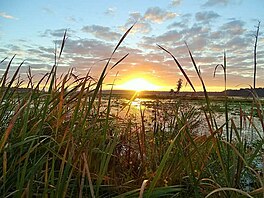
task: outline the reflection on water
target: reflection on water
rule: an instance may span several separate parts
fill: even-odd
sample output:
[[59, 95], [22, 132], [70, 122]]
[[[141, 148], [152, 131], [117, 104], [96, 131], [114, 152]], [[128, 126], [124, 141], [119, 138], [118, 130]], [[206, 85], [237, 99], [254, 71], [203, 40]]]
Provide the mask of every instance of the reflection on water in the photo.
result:
[[[139, 135], [143, 134], [149, 137], [148, 140], [149, 140], [148, 144], [152, 145], [154, 141], [157, 144], [165, 144], [165, 141], [172, 140], [182, 127], [184, 125], [188, 122], [187, 130], [190, 130], [195, 135], [201, 136], [206, 135], [210, 135], [210, 132], [204, 111], [205, 107], [205, 101], [190, 100], [164, 99], [155, 100], [146, 98], [135, 98], [134, 100], [130, 100], [122, 98], [114, 98], [111, 104], [111, 113], [127, 121], [130, 119], [135, 126], [138, 141], [140, 141]], [[255, 116], [250, 103], [241, 104], [240, 102], [233, 102], [228, 105], [229, 109], [228, 112], [229, 122], [229, 132], [233, 134], [232, 139], [234, 142], [239, 135], [242, 141], [247, 142], [248, 148], [252, 147], [255, 141], [263, 138], [263, 131], [259, 119]], [[213, 111], [213, 118], [214, 118], [218, 128], [222, 127], [219, 133], [222, 138], [226, 139], [225, 122], [226, 124], [224, 101], [211, 102], [211, 107]], [[252, 162], [258, 171], [263, 169], [263, 160], [261, 155]], [[246, 188], [251, 188], [253, 180], [247, 176], [243, 176], [243, 180]], [[130, 147], [123, 146], [121, 150], [125, 153]], [[108, 102], [106, 100], [104, 103], [107, 107]], [[141, 130], [145, 132], [141, 134]]]
[[131, 106], [137, 109], [138, 110], [145, 108], [145, 106], [141, 104], [142, 102], [143, 101], [139, 98], [136, 98], [135, 100], [131, 102]]
[[[209, 131], [207, 121], [204, 113], [201, 108], [205, 106], [205, 102], [188, 100], [189, 101], [180, 101], [176, 99], [161, 99], [157, 100], [145, 98], [136, 98], [132, 101], [127, 99], [121, 98], [115, 98], [112, 103], [111, 108], [111, 112], [115, 115], [125, 118], [129, 117], [133, 117], [134, 121], [140, 123], [144, 120], [148, 131], [153, 131], [155, 122], [160, 122], [160, 126], [162, 126], [165, 131], [169, 131], [172, 124], [172, 121], [177, 113], [181, 113], [182, 114], [187, 113], [193, 108], [196, 114], [197, 114], [192, 122], [196, 121], [194, 131], [200, 135], [209, 135]], [[243, 139], [246, 139], [250, 142], [257, 139], [260, 139], [260, 136], [263, 135], [261, 124], [258, 118], [250, 115], [252, 114], [251, 109], [251, 104], [242, 104], [242, 105], [238, 102], [234, 103], [231, 103], [228, 105], [229, 109], [229, 127], [231, 131], [232, 129], [235, 137], [235, 130], [237, 130]], [[225, 136], [225, 122], [224, 101], [212, 102], [211, 104], [213, 111], [213, 115], [216, 121], [218, 127], [222, 127], [223, 132], [223, 136]], [[231, 122], [235, 123], [231, 126]], [[107, 105], [107, 100], [104, 104]], [[177, 107], [178, 104], [181, 107]], [[141, 117], [144, 116], [144, 119]], [[178, 112], [174, 112], [177, 110]]]

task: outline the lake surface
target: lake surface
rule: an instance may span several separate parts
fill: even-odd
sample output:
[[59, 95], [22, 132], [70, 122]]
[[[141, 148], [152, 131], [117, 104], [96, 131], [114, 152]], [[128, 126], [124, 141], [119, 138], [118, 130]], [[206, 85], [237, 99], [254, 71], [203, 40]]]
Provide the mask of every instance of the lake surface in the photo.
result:
[[[208, 126], [203, 109], [206, 106], [205, 101], [199, 100], [190, 100], [168, 99], [158, 99], [158, 100], [147, 98], [135, 98], [134, 100], [130, 100], [123, 98], [113, 98], [112, 102], [111, 109], [112, 114], [122, 117], [127, 117], [127, 116], [135, 122], [141, 125], [142, 121], [142, 115], [144, 118], [144, 123], [146, 127], [146, 130], [150, 131], [153, 130], [154, 119], [160, 121], [163, 125], [165, 131], [169, 130], [171, 118], [172, 120], [177, 110], [182, 113], [187, 112], [191, 110], [196, 113], [195, 118], [197, 122], [196, 128], [194, 130], [196, 134], [203, 135], [209, 135], [209, 130]], [[241, 136], [241, 138], [245, 139], [249, 142], [259, 139], [263, 138], [263, 130], [259, 119], [256, 115], [256, 111], [252, 111], [252, 107], [250, 102], [241, 100], [241, 102], [235, 101], [228, 102], [228, 110], [229, 128], [233, 133], [235, 137], [234, 126], [231, 130], [231, 122], [233, 121], [237, 130]], [[213, 101], [210, 103], [212, 109], [213, 115], [218, 127], [222, 126], [223, 132], [223, 136], [225, 136], [226, 127], [222, 125], [226, 124], [224, 101]], [[105, 106], [107, 105], [107, 101], [105, 101]]]

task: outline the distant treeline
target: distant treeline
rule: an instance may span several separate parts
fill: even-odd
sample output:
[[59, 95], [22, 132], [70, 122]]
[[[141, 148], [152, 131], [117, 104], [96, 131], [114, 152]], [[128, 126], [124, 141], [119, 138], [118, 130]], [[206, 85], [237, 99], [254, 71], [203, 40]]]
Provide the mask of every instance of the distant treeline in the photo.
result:
[[[168, 98], [178, 96], [193, 96], [191, 97], [200, 96], [204, 96], [204, 92], [195, 92], [197, 93], [191, 92], [186, 92], [172, 93], [169, 91], [144, 91], [137, 94], [142, 97], [148, 97], [152, 98], [153, 97], [164, 98]], [[252, 95], [253, 89], [245, 88], [246, 89], [232, 90], [227, 90], [227, 96], [246, 97], [252, 97]], [[121, 96], [119, 97], [125, 96], [129, 97], [132, 95], [134, 95], [135, 91], [123, 90], [113, 90], [112, 93], [114, 95]], [[264, 88], [256, 88], [254, 91], [257, 96], [260, 97], [264, 97]], [[217, 96], [221, 97], [226, 95], [225, 94], [223, 90], [222, 92], [208, 92], [209, 97], [210, 96]], [[28, 88], [12, 88], [10, 89], [15, 89], [20, 93], [26, 93], [32, 90]], [[108, 90], [103, 91], [104, 94], [108, 94], [111, 92]]]
[[[235, 96], [248, 97], [252, 97], [252, 92], [253, 90], [252, 89], [248, 89], [247, 87], [247, 89], [231, 90], [227, 90], [227, 95], [230, 96]], [[264, 88], [256, 88], [255, 90], [254, 88], [254, 91], [257, 95], [259, 97], [264, 97]], [[224, 93], [223, 91], [222, 93]]]
[[[169, 91], [144, 91], [137, 94], [141, 97], [152, 98], [172, 98], [180, 96], [193, 97], [202, 97], [204, 96], [204, 92], [195, 92], [197, 93], [191, 92], [185, 92], [173, 93]], [[252, 92], [255, 92], [255, 95], [256, 93], [258, 97], [264, 97], [264, 88], [257, 88], [253, 91], [253, 89], [245, 88], [247, 89], [231, 90], [227, 90], [227, 96], [232, 97], [252, 97]], [[135, 92], [136, 91], [118, 90], [114, 90], [112, 94], [117, 96], [124, 97], [128, 97], [132, 96]], [[225, 96], [225, 92], [223, 91], [221, 92], [208, 92], [208, 95], [211, 96], [223, 97]], [[104, 91], [105, 95], [106, 94], [110, 93], [109, 89]]]

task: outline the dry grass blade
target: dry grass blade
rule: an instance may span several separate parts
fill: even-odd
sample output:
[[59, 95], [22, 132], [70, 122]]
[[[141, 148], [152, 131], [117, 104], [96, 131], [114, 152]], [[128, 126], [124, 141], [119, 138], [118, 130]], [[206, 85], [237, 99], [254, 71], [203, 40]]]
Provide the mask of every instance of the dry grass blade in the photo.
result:
[[[261, 194], [259, 193], [263, 193], [264, 194], [264, 187], [260, 187], [262, 188], [259, 188], [255, 190], [251, 191], [253, 192], [248, 193], [253, 196], [256, 195]], [[264, 196], [264, 195], [263, 195], [263, 196]]]
[[31, 70], [31, 68], [29, 65], [27, 75], [28, 81], [27, 88], [32, 88], [33, 90], [33, 78]]
[[134, 23], [125, 33], [121, 38], [115, 48], [112, 54], [113, 55], [116, 51], [120, 45], [129, 33], [134, 26], [136, 24]]
[[[35, 88], [35, 90], [38, 90], [43, 81], [49, 74], [50, 73], [46, 73], [46, 74], [42, 76], [42, 77], [37, 84]], [[44, 85], [43, 90], [45, 87]]]
[[0, 104], [1, 103], [4, 101], [5, 97], [10, 89], [17, 76], [20, 69], [24, 62], [25, 61], [23, 61], [16, 70], [6, 89], [5, 90], [5, 91], [2, 96], [0, 100]]
[[175, 143], [180, 136], [181, 136], [182, 132], [183, 131], [184, 131], [188, 124], [188, 122], [184, 124], [178, 132], [176, 136], [174, 138], [170, 143], [170, 144], [165, 152], [159, 165], [156, 171], [156, 173], [153, 179], [150, 183], [150, 186], [147, 193], [147, 197], [151, 197], [151, 193], [152, 194], [155, 187], [162, 174], [163, 170], [171, 152]]
[[218, 64], [217, 66], [216, 64], [216, 68], [215, 66], [213, 77], [215, 77], [217, 68], [220, 66], [221, 67], [224, 69], [225, 69], [223, 65], [224, 64]]
[[111, 67], [112, 70], [114, 67], [115, 67], [126, 58], [129, 54], [128, 52], [125, 56], [124, 56]]
[[262, 189], [263, 196], [264, 198], [264, 184], [262, 180], [263, 180], [262, 176], [255, 170], [252, 168], [248, 166], [245, 167], [247, 168], [254, 173], [256, 177], [257, 177], [260, 184], [261, 184], [261, 188], [259, 189]]
[[[51, 71], [46, 74], [48, 76], [46, 81], [43, 87], [44, 90], [47, 86], [49, 82], [53, 75], [54, 72], [55, 74], [56, 70], [56, 64], [54, 64], [51, 70]], [[49, 91], [50, 93], [50, 90]]]
[[4, 59], [0, 61], [0, 65], [1, 64], [8, 58], [6, 56]]
[[3, 153], [3, 162], [2, 167], [3, 165], [3, 171], [2, 169], [3, 173], [3, 181], [4, 183], [6, 179], [7, 169], [7, 153], [5, 150]]
[[118, 114], [121, 112], [128, 106], [128, 107], [127, 111], [125, 115], [127, 116], [129, 113], [132, 103], [135, 99], [137, 95], [137, 92], [135, 92], [128, 102], [118, 111]]
[[4, 73], [2, 78], [1, 79], [2, 83], [1, 87], [4, 87], [6, 82], [7, 76], [12, 62], [16, 55], [14, 55], [9, 62], [5, 71], [5, 73]]
[[144, 180], [141, 186], [140, 191], [139, 198], [143, 198], [143, 194], [146, 187], [149, 182], [148, 180]]
[[213, 75], [215, 78], [216, 71], [219, 66], [223, 68], [224, 73], [225, 87], [225, 91], [226, 89], [227, 75], [226, 71], [227, 67], [226, 58], [226, 53], [224, 50], [224, 59], [223, 57], [224, 61], [224, 64], [220, 64], [216, 65], [215, 69], [214, 70], [214, 75]]
[[211, 123], [212, 128], [214, 125], [212, 112], [211, 111], [210, 102], [207, 90], [206, 91], [206, 87], [201, 75], [201, 74], [197, 66], [195, 61], [189, 48], [187, 43], [185, 41], [186, 46], [188, 50], [189, 55], [190, 55], [191, 60], [195, 68], [197, 74], [202, 84], [203, 90], [205, 96], [207, 107], [208, 112], [209, 110], [209, 115], [211, 116], [209, 116]]
[[94, 198], [95, 198], [95, 196], [93, 186], [91, 177], [89, 168], [85, 153], [83, 153], [84, 166], [85, 166], [86, 171], [88, 179], [90, 189], [91, 197]]
[[188, 50], [188, 52], [190, 56], [191, 59], [196, 71], [199, 78], [202, 84], [205, 94], [207, 95], [206, 87], [203, 80], [200, 72], [193, 57], [191, 52], [189, 48], [187, 43], [185, 41], [186, 46]]
[[129, 33], [134, 26], [136, 24], [134, 23], [125, 33], [121, 38], [113, 51], [109, 59], [108, 60], [107, 64], [106, 65], [103, 73], [101, 74], [104, 74], [106, 69], [107, 68], [109, 64], [112, 59], [112, 58], [116, 51], [119, 47], [123, 41]]
[[[128, 34], [134, 26], [136, 24], [133, 24], [125, 33], [121, 38], [116, 46], [107, 62], [105, 67], [104, 68], [103, 72], [102, 72], [99, 82], [98, 81], [99, 86], [101, 84], [100, 80], [103, 80], [103, 78], [102, 78], [104, 75], [106, 71], [106, 68], [107, 70], [109, 64], [112, 59], [112, 58], [116, 51], [119, 47]], [[123, 59], [128, 55], [127, 53], [127, 55], [123, 57]], [[114, 67], [118, 64], [113, 65], [115, 66], [111, 66]], [[118, 61], [119, 64], [121, 61]]]
[[8, 126], [5, 132], [2, 137], [0, 144], [0, 153], [4, 147], [5, 144], [14, 126], [17, 119], [21, 112], [23, 112], [23, 109], [27, 106], [30, 101], [29, 99], [22, 107], [18, 106], [16, 112], [13, 117]]
[[253, 86], [255, 90], [256, 87], [256, 80], [257, 64], [257, 48], [259, 33], [260, 25], [260, 21], [258, 21], [257, 29], [255, 37], [254, 52], [254, 67], [253, 74], [254, 72], [253, 77]]
[[253, 88], [251, 86], [251, 91], [250, 91], [252, 95], [254, 101], [256, 105], [257, 114], [257, 118], [258, 117], [262, 127], [263, 131], [264, 131], [263, 111], [262, 105], [260, 99], [259, 99], [257, 94]]
[[201, 180], [201, 184], [205, 185], [209, 185], [214, 187], [221, 188], [220, 184], [218, 184], [215, 180], [208, 178], [204, 178], [202, 179]]
[[[110, 62], [111, 61], [113, 56], [118, 48], [122, 42], [126, 37], [131, 30], [134, 26], [136, 24], [133, 24], [126, 32], [121, 38], [113, 51], [104, 68], [103, 71], [102, 71], [98, 81], [95, 88], [93, 92], [93, 95], [90, 101], [90, 104], [93, 104], [95, 100], [95, 98], [96, 98], [101, 86], [102, 86], [103, 82], [104, 81], [106, 72]], [[90, 113], [90, 111], [92, 107], [92, 105], [89, 105], [89, 107], [86, 116], [85, 114], [85, 118], [84, 121]]]
[[226, 135], [227, 141], [231, 141], [232, 137], [231, 138], [232, 134], [231, 136], [232, 133], [230, 133], [230, 138], [229, 135], [229, 123], [228, 112], [228, 108], [227, 91], [227, 68], [226, 57], [226, 53], [224, 50], [224, 55], [223, 60], [224, 64], [220, 64], [216, 65], [214, 72], [214, 76], [215, 78], [216, 71], [219, 66], [222, 67], [222, 68], [224, 72], [224, 81], [225, 91], [224, 89], [225, 97], [225, 113], [226, 129]]
[[24, 61], [22, 61], [22, 62], [16, 70], [10, 82], [9, 86], [11, 87], [12, 83], [14, 82], [18, 74], [21, 67], [24, 63]]
[[241, 194], [247, 197], [252, 198], [253, 198], [251, 195], [244, 191], [234, 188], [231, 188], [224, 187], [216, 189], [215, 190], [208, 194], [205, 198], [207, 198], [214, 194], [218, 192], [225, 191], [233, 191]]
[[232, 148], [232, 149], [237, 155], [237, 157], [239, 157], [247, 167], [248, 165], [248, 163], [247, 162], [242, 155], [235, 146], [231, 143], [224, 140], [221, 141], [226, 144], [231, 148]]
[[184, 70], [178, 61], [173, 54], [166, 49], [161, 46], [157, 44], [157, 46], [166, 52], [172, 57], [182, 73], [187, 81], [190, 85], [192, 88], [195, 93], [196, 91], [191, 81], [188, 76], [185, 72]]
[[67, 39], [66, 34], [67, 36], [67, 30], [65, 30], [62, 42], [59, 55], [58, 59], [62, 58], [61, 57], [61, 55], [65, 45], [65, 43]]

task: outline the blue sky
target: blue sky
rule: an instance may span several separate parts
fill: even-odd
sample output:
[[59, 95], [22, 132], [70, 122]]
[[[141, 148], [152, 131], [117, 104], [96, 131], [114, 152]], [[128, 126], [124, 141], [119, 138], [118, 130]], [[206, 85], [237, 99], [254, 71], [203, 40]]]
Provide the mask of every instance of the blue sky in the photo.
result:
[[[116, 55], [117, 59], [129, 52], [129, 57], [120, 65], [109, 73], [106, 83], [111, 83], [118, 72], [117, 86], [136, 77], [144, 78], [164, 90], [174, 88], [179, 78], [184, 78], [169, 56], [159, 49], [156, 44], [166, 47], [177, 57], [198, 89], [200, 85], [187, 53], [184, 42], [186, 40], [200, 68], [204, 79], [209, 90], [223, 90], [223, 77], [220, 70], [217, 76], [213, 78], [214, 66], [222, 62], [223, 51], [226, 50], [228, 59], [228, 88], [234, 88], [247, 87], [252, 84], [254, 35], [258, 21], [261, 21], [258, 48], [258, 74], [257, 86], [264, 86], [264, 41], [263, 37], [264, 23], [264, 0], [205, 0], [201, 1], [181, 0], [147, 0], [143, 1], [137, 0], [77, 0], [73, 1], [45, 0], [1, 0], [0, 13], [0, 60], [6, 57], [11, 58], [13, 54], [18, 54], [11, 69], [15, 70], [21, 60], [26, 60], [20, 74], [25, 75], [29, 65], [36, 76], [40, 76], [49, 71], [53, 64], [54, 56], [54, 42], [58, 43], [62, 38], [64, 30], [68, 29], [68, 38], [59, 71], [61, 73], [65, 72], [72, 67], [76, 68], [76, 74], [83, 75], [91, 68], [93, 77], [99, 76], [104, 63], [98, 61], [108, 57], [123, 33], [137, 20], [136, 24]], [[0, 67], [0, 75], [6, 65], [4, 62]], [[191, 90], [188, 85], [185, 90]]]

